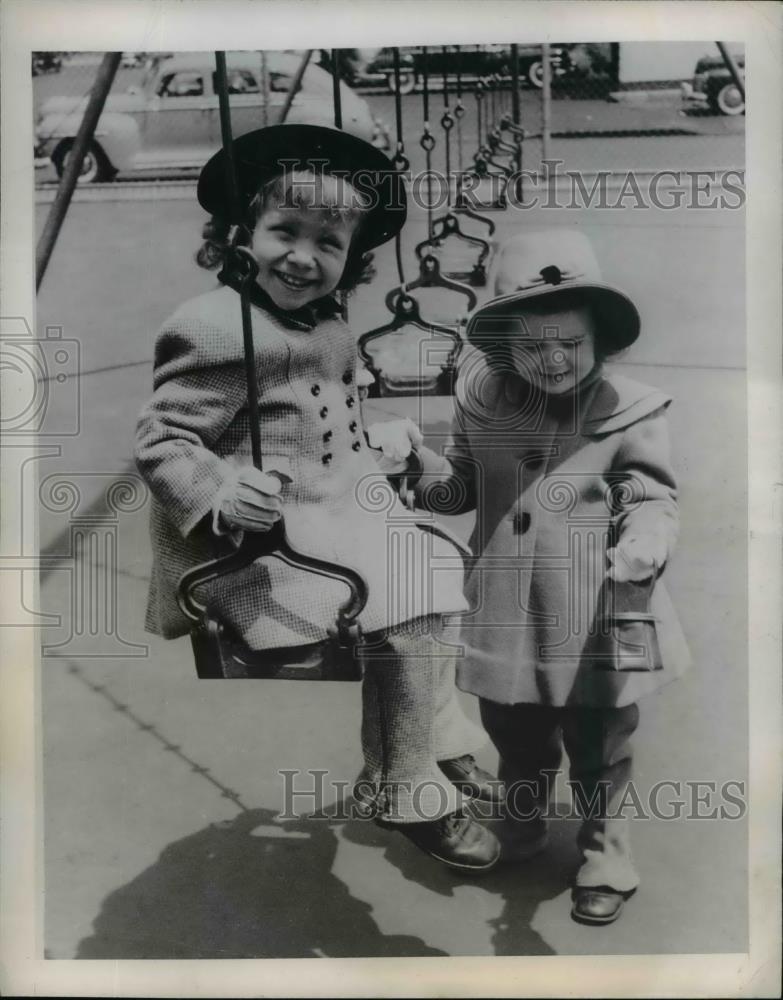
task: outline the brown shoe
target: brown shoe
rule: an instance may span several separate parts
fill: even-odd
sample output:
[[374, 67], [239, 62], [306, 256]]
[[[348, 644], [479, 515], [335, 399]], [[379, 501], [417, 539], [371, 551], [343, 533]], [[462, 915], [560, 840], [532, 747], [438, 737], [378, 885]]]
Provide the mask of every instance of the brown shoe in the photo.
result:
[[573, 902], [571, 913], [572, 918], [579, 923], [594, 925], [607, 925], [617, 920], [623, 908], [625, 900], [632, 894], [617, 891], [608, 886], [597, 887], [578, 887], [574, 889], [572, 894]]
[[401, 833], [427, 854], [451, 868], [467, 874], [479, 874], [487, 872], [494, 868], [500, 857], [500, 845], [495, 835], [463, 812], [457, 811], [431, 821], [416, 823], [392, 823], [380, 819], [375, 822], [385, 829], [392, 829]]
[[505, 787], [502, 781], [478, 766], [473, 756], [468, 754], [456, 758], [440, 761], [437, 765], [453, 785], [469, 797], [501, 805], [505, 800]]

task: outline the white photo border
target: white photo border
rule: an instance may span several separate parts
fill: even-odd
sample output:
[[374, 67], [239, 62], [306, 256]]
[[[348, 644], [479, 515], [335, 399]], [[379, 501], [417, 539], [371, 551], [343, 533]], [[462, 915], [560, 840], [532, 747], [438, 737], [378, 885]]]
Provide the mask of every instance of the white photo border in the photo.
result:
[[[396, 44], [465, 44], [509, 38], [526, 41], [687, 40], [712, 37], [745, 42], [747, 74], [747, 340], [749, 417], [750, 741], [750, 949], [748, 954], [561, 957], [200, 961], [55, 961], [42, 958], [41, 772], [38, 739], [40, 665], [36, 632], [17, 628], [0, 632], [0, 806], [2, 813], [0, 848], [0, 987], [5, 995], [98, 996], [569, 996], [777, 996], [780, 963], [781, 613], [781, 328], [781, 124], [780, 120], [782, 16], [779, 4], [744, 2], [481, 2], [480, 24], [475, 16], [477, 1], [367, 0], [140, 0], [133, 2], [82, 0], [2, 0], [2, 237], [0, 244], [2, 316], [25, 316], [35, 330], [31, 50], [183, 50], [245, 47], [252, 34], [268, 49]], [[18, 491], [3, 482], [2, 537], [17, 524]], [[12, 596], [0, 594], [0, 613]]]

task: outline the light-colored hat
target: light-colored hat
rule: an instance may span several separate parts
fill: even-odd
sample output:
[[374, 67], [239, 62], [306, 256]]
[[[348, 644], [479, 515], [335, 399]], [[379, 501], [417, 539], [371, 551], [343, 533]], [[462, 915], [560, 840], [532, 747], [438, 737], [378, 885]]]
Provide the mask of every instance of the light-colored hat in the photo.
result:
[[596, 336], [600, 346], [610, 353], [627, 347], [639, 337], [640, 319], [637, 309], [625, 294], [603, 283], [599, 266], [592, 247], [584, 233], [570, 228], [528, 232], [508, 240], [498, 251], [491, 276], [494, 296], [475, 311], [469, 319], [466, 334], [468, 342], [490, 354], [522, 332], [515, 318], [532, 300], [552, 299], [550, 306], [556, 308], [555, 298], [565, 292], [580, 291], [592, 307], [596, 322]]

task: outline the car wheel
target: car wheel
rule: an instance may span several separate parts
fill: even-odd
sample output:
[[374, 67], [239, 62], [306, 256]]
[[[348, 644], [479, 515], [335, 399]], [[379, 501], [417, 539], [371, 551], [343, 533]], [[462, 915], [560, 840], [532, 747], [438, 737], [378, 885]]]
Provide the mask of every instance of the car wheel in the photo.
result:
[[[84, 157], [80, 174], [76, 183], [80, 184], [97, 183], [111, 181], [116, 173], [106, 155], [99, 145], [93, 141], [88, 147]], [[57, 147], [52, 157], [58, 176], [62, 178], [73, 142], [73, 140], [66, 140]]]
[[742, 114], [745, 109], [745, 102], [738, 87], [732, 82], [723, 86], [714, 96], [714, 109], [724, 115], [733, 116]]
[[544, 73], [543, 63], [540, 60], [536, 60], [528, 66], [526, 75], [529, 83], [534, 87], [539, 89], [543, 87]]
[[[411, 94], [415, 88], [416, 81], [414, 73], [402, 71], [400, 74], [400, 85], [399, 89], [401, 95]], [[396, 84], [394, 73], [387, 75], [387, 85], [390, 92], [395, 94], [396, 90], [395, 82]]]

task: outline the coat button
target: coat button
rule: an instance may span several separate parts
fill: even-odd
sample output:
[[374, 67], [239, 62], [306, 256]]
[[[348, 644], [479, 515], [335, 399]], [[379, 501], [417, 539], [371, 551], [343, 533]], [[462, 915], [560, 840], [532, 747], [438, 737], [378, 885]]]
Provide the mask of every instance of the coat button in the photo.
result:
[[526, 512], [516, 512], [513, 519], [513, 526], [515, 534], [524, 534], [529, 530], [531, 522], [531, 517], [529, 513], [525, 511]]
[[329, 430], [323, 434], [323, 441], [324, 443], [328, 443], [331, 439], [333, 435], [333, 430]]
[[327, 453], [322, 456], [322, 464], [327, 465], [331, 462], [332, 458], [332, 454], [331, 453]]
[[350, 384], [354, 375], [350, 369], [344, 372], [342, 379], [345, 384]]
[[319, 395], [321, 390], [319, 385], [318, 384], [314, 384], [311, 388], [311, 392], [313, 396], [317, 396]]
[[359, 441], [355, 441], [352, 445], [352, 449], [357, 452], [361, 449], [361, 444]]
[[358, 426], [357, 421], [354, 420], [349, 423], [349, 430], [352, 434], [356, 432]]
[[350, 408], [351, 408], [355, 405], [355, 400], [353, 396], [349, 396], [346, 400], [346, 405]]
[[322, 419], [326, 418], [328, 414], [328, 407], [324, 406], [323, 406], [319, 412]]

